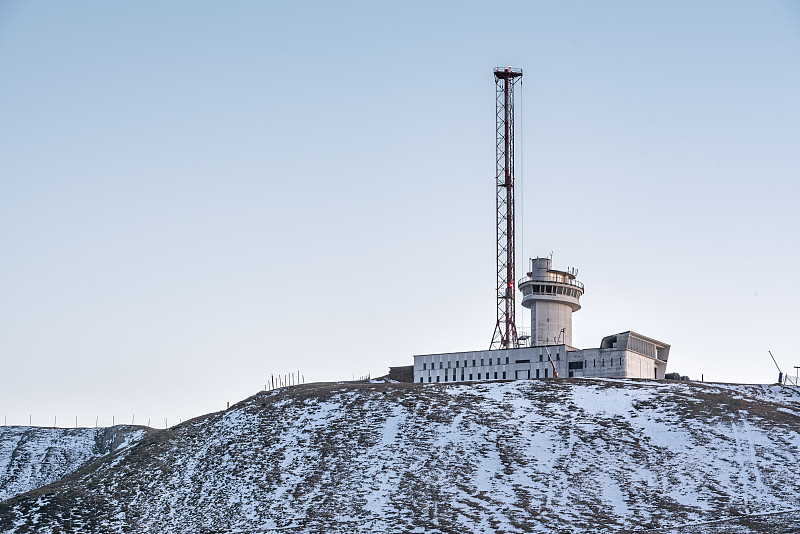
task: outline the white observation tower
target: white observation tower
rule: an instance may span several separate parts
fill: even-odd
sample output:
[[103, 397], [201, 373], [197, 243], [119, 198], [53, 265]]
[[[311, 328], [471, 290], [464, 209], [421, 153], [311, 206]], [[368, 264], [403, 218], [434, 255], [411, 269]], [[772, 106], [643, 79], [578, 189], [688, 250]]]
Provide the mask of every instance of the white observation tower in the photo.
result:
[[572, 313], [581, 308], [579, 300], [584, 292], [583, 284], [576, 280], [577, 270], [559, 271], [551, 268], [551, 258], [537, 258], [530, 259], [531, 268], [526, 277], [518, 281], [518, 287], [522, 294], [522, 306], [531, 309], [531, 333], [530, 346], [561, 345], [572, 346]]

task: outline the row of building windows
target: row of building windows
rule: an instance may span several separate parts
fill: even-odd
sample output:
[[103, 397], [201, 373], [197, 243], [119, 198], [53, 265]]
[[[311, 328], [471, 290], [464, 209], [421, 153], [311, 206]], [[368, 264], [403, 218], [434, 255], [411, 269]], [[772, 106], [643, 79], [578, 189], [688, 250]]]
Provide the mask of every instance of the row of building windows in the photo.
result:
[[[614, 366], [614, 359], [612, 356], [610, 359], [610, 366]], [[605, 359], [601, 359], [601, 367], [605, 367]], [[621, 365], [622, 363], [622, 357], [618, 357], [618, 364]], [[597, 368], [597, 362], [595, 358], [593, 361], [593, 366]], [[584, 367], [587, 361], [584, 361]]]
[[[501, 358], [488, 358], [488, 364], [489, 366], [493, 365], [493, 360], [496, 360], [496, 365], [502, 365]], [[468, 367], [469, 360], [463, 360], [463, 366], [464, 368]], [[426, 362], [422, 362], [422, 369], [425, 370], [428, 368]], [[476, 363], [479, 360], [473, 359], [471, 361], [473, 367], [477, 366]], [[460, 362], [459, 360], [455, 360], [455, 368], [459, 368]], [[484, 366], [485, 359], [481, 357], [480, 362], [480, 366]], [[447, 369], [451, 368], [452, 362], [448, 360], [447, 365]], [[435, 369], [435, 363], [431, 361], [430, 369]], [[510, 358], [506, 356], [505, 360], [505, 364], [509, 364]], [[439, 369], [443, 368], [443, 362], [439, 361]]]
[[[427, 362], [422, 362], [422, 370], [435, 369], [435, 362], [430, 362], [430, 368]], [[502, 364], [501, 358], [488, 358], [488, 364], [489, 366], [493, 365], [494, 360], [498, 366]], [[455, 360], [454, 368], [459, 368], [461, 362], [459, 360]], [[478, 366], [476, 358], [471, 360], [472, 367]], [[555, 360], [560, 362], [560, 353], [556, 351]], [[480, 358], [480, 366], [485, 366], [485, 358]], [[530, 360], [516, 360], [516, 363], [528, 363]], [[468, 367], [469, 360], [463, 360], [463, 367]], [[439, 364], [439, 369], [444, 369], [444, 362], [440, 361]], [[510, 364], [510, 358], [505, 356], [505, 364]], [[449, 361], [447, 363], [447, 369], [452, 367], [453, 362]], [[543, 362], [543, 354], [539, 354], [539, 362]]]
[[[477, 373], [477, 380], [501, 379], [506, 379], [506, 371], [499, 372], [493, 372], [493, 379], [490, 373]], [[580, 370], [587, 368], [587, 360], [581, 361], [569, 362], [568, 367], [569, 371]], [[455, 370], [451, 378], [446, 371], [444, 377], [444, 382], [451, 381], [458, 381]], [[460, 375], [460, 381], [465, 381], [465, 377], [468, 376], [467, 380], [473, 381], [473, 373], [467, 375], [462, 371]], [[543, 371], [543, 378], [549, 378], [549, 369], [545, 368]], [[535, 369], [535, 377], [540, 379], [540, 369]], [[610, 360], [610, 366], [615, 365], [613, 356]], [[605, 367], [605, 359], [601, 359], [601, 367]], [[597, 367], [597, 362], [594, 358], [592, 366]], [[524, 360], [519, 360], [515, 363], [529, 363]], [[433, 376], [428, 376], [428, 382], [432, 382]], [[618, 357], [618, 362], [621, 366], [622, 357]], [[437, 376], [435, 382], [440, 382], [441, 377]], [[424, 377], [420, 377], [418, 382], [424, 382]], [[528, 378], [530, 378], [530, 370], [527, 370]], [[426, 369], [425, 363], [423, 363], [423, 370]], [[491, 357], [488, 364], [492, 364]], [[542, 355], [540, 355], [540, 363], [542, 360]], [[481, 365], [483, 365], [483, 359], [481, 359]], [[508, 363], [508, 357], [505, 362]]]
[[[574, 370], [588, 368], [586, 360], [582, 361], [568, 363], [569, 370]], [[422, 366], [422, 370], [428, 370], [427, 363], [423, 361]], [[529, 363], [529, 360], [516, 360], [515, 363]], [[488, 365], [493, 365], [493, 358], [488, 358]], [[485, 359], [480, 358], [480, 366], [484, 366]], [[460, 361], [455, 360], [455, 368], [459, 368]], [[501, 358], [496, 358], [496, 364], [501, 365]], [[560, 354], [556, 352], [556, 361], [560, 361]], [[539, 354], [539, 362], [543, 362], [543, 354]], [[614, 366], [614, 358], [610, 357], [610, 365]], [[605, 359], [601, 359], [601, 367], [605, 367]], [[479, 360], [473, 359], [472, 366], [477, 366], [476, 363]], [[593, 359], [593, 367], [597, 367], [597, 360]], [[434, 370], [435, 366], [432, 361], [429, 369]], [[509, 364], [509, 357], [505, 357], [505, 364]], [[622, 365], [622, 358], [618, 357], [618, 364]], [[464, 360], [463, 367], [467, 367], [468, 360]], [[443, 362], [439, 362], [439, 369], [443, 369]], [[447, 369], [450, 369], [452, 362], [448, 361]], [[465, 375], [463, 371], [461, 377], [462, 382]], [[478, 379], [480, 380], [481, 373], [478, 373]], [[503, 378], [505, 378], [505, 372], [503, 372]], [[472, 380], [472, 373], [469, 379]]]
[[[506, 379], [507, 375], [505, 371], [499, 372], [488, 373], [477, 373], [477, 380]], [[586, 364], [586, 360], [582, 361], [569, 362], [568, 367], [569, 371], [580, 370], [587, 368]], [[549, 378], [549, 368], [543, 369], [535, 369], [535, 378]], [[447, 371], [444, 375], [444, 382], [453, 381], [458, 381], [455, 371], [451, 377]], [[469, 376], [466, 380], [473, 381], [473, 373], [466, 374], [462, 371], [460, 375], [460, 381], [465, 381], [465, 377]], [[527, 373], [527, 378], [531, 378], [531, 370], [525, 370]], [[426, 380], [432, 383], [433, 377], [429, 375]], [[436, 375], [436, 382], [440, 382], [442, 377]], [[419, 377], [419, 383], [425, 382], [424, 377]], [[601, 359], [601, 366], [605, 366], [605, 359]], [[597, 367], [596, 358], [593, 362], [594, 367]], [[522, 378], [517, 375], [523, 370], [518, 370], [516, 378]], [[613, 366], [613, 358], [611, 358], [609, 363]], [[621, 366], [621, 356], [618, 362]], [[569, 375], [572, 376], [572, 371]]]
[[[477, 373], [477, 380], [492, 380], [491, 373]], [[494, 372], [493, 375], [493, 379], [506, 379], [506, 373], [504, 370], [502, 373]], [[451, 381], [458, 381], [455, 373], [451, 378], [446, 373], [444, 376], [444, 382]], [[465, 381], [465, 373], [461, 372], [460, 381]], [[470, 373], [467, 380], [473, 381], [473, 374]], [[419, 380], [420, 383], [424, 382], [424, 377], [420, 377]], [[436, 378], [436, 382], [440, 382], [441, 377], [437, 376]], [[428, 382], [432, 382], [432, 376], [428, 376]]]
[[[477, 373], [477, 380], [507, 379], [507, 375], [505, 371], [501, 372], [494, 372], [492, 378], [492, 373]], [[540, 369], [535, 369], [535, 378], [549, 378], [549, 369], [544, 369], [542, 374], [540, 377]], [[455, 374], [450, 378], [447, 373], [444, 376], [444, 382], [453, 381], [453, 382], [458, 381]], [[465, 381], [465, 373], [462, 372], [460, 376], [460, 381]], [[469, 381], [473, 381], [473, 374], [469, 373], [467, 380]], [[427, 382], [433, 382], [433, 376], [427, 376]], [[419, 380], [420, 384], [425, 382], [424, 377], [420, 376]], [[527, 378], [531, 378], [530, 370], [525, 370], [527, 373]], [[436, 376], [435, 382], [440, 382], [442, 377]], [[517, 376], [514, 378], [521, 378], [523, 377]]]
[[[588, 368], [586, 360], [582, 362], [569, 362], [569, 370]], [[497, 365], [502, 365], [501, 358], [488, 358], [488, 365], [491, 366], [495, 360]], [[422, 362], [422, 370], [428, 370], [428, 363]], [[516, 360], [515, 363], [529, 363], [529, 360]], [[473, 367], [477, 366], [477, 359], [471, 359]], [[480, 366], [485, 366], [485, 359], [480, 358]], [[430, 362], [430, 369], [434, 371], [435, 367], [434, 362]], [[455, 360], [455, 368], [459, 368], [460, 360]], [[464, 360], [462, 368], [466, 368], [469, 360]], [[451, 369], [452, 362], [448, 360], [446, 368]], [[560, 361], [560, 354], [557, 351], [555, 361]], [[539, 354], [539, 362], [543, 362], [543, 354]], [[614, 366], [614, 358], [610, 357], [610, 365]], [[601, 359], [601, 367], [605, 367], [605, 359]], [[597, 367], [597, 360], [593, 359], [593, 367]], [[439, 361], [439, 369], [443, 369], [443, 362]], [[505, 357], [505, 364], [509, 364], [509, 357]], [[622, 358], [618, 357], [618, 364], [622, 365]], [[463, 371], [461, 374], [461, 380], [465, 380]], [[480, 379], [480, 373], [478, 373], [478, 379]], [[580, 367], [576, 366], [580, 363]]]
[[582, 294], [579, 290], [571, 288], [566, 288], [561, 286], [543, 285], [532, 285], [531, 288], [532, 293], [566, 295], [572, 297], [577, 298]]
[[[559, 354], [557, 351], [555, 360], [558, 361], [560, 361], [560, 352]], [[539, 354], [539, 362], [543, 362], [543, 354]]]

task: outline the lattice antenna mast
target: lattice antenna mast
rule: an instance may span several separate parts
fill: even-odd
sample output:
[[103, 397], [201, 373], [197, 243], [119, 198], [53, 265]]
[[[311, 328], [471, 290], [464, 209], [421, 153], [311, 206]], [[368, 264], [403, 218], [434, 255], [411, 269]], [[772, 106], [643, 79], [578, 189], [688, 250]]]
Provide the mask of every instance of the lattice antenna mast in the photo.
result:
[[522, 76], [522, 70], [509, 67], [493, 69], [496, 86], [496, 177], [497, 267], [497, 321], [489, 350], [515, 348], [519, 345], [515, 322], [515, 283], [514, 182], [514, 86]]

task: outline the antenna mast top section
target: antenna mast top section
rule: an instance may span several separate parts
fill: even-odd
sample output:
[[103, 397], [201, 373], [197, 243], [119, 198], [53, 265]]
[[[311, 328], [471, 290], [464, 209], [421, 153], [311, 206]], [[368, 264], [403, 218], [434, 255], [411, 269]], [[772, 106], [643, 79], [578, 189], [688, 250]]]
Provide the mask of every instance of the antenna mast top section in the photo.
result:
[[506, 67], [496, 67], [494, 70], [494, 74], [495, 78], [500, 79], [512, 79], [518, 77], [522, 77], [523, 73], [522, 69], [518, 68]]
[[518, 339], [515, 321], [515, 240], [514, 225], [515, 221], [514, 196], [514, 85], [522, 76], [522, 70], [509, 67], [499, 67], [494, 69], [494, 75], [496, 87], [496, 209], [497, 251], [497, 322], [489, 349], [502, 349], [517, 348]]

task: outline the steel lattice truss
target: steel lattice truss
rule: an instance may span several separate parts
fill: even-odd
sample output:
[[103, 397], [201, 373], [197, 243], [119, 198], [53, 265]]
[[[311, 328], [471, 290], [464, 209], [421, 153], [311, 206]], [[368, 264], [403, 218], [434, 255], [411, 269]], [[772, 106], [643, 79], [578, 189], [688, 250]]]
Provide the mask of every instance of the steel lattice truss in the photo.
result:
[[489, 349], [517, 348], [518, 342], [515, 320], [515, 291], [514, 174], [514, 86], [522, 76], [522, 69], [507, 68], [495, 68], [494, 73], [496, 88], [496, 218], [497, 226], [497, 322]]

